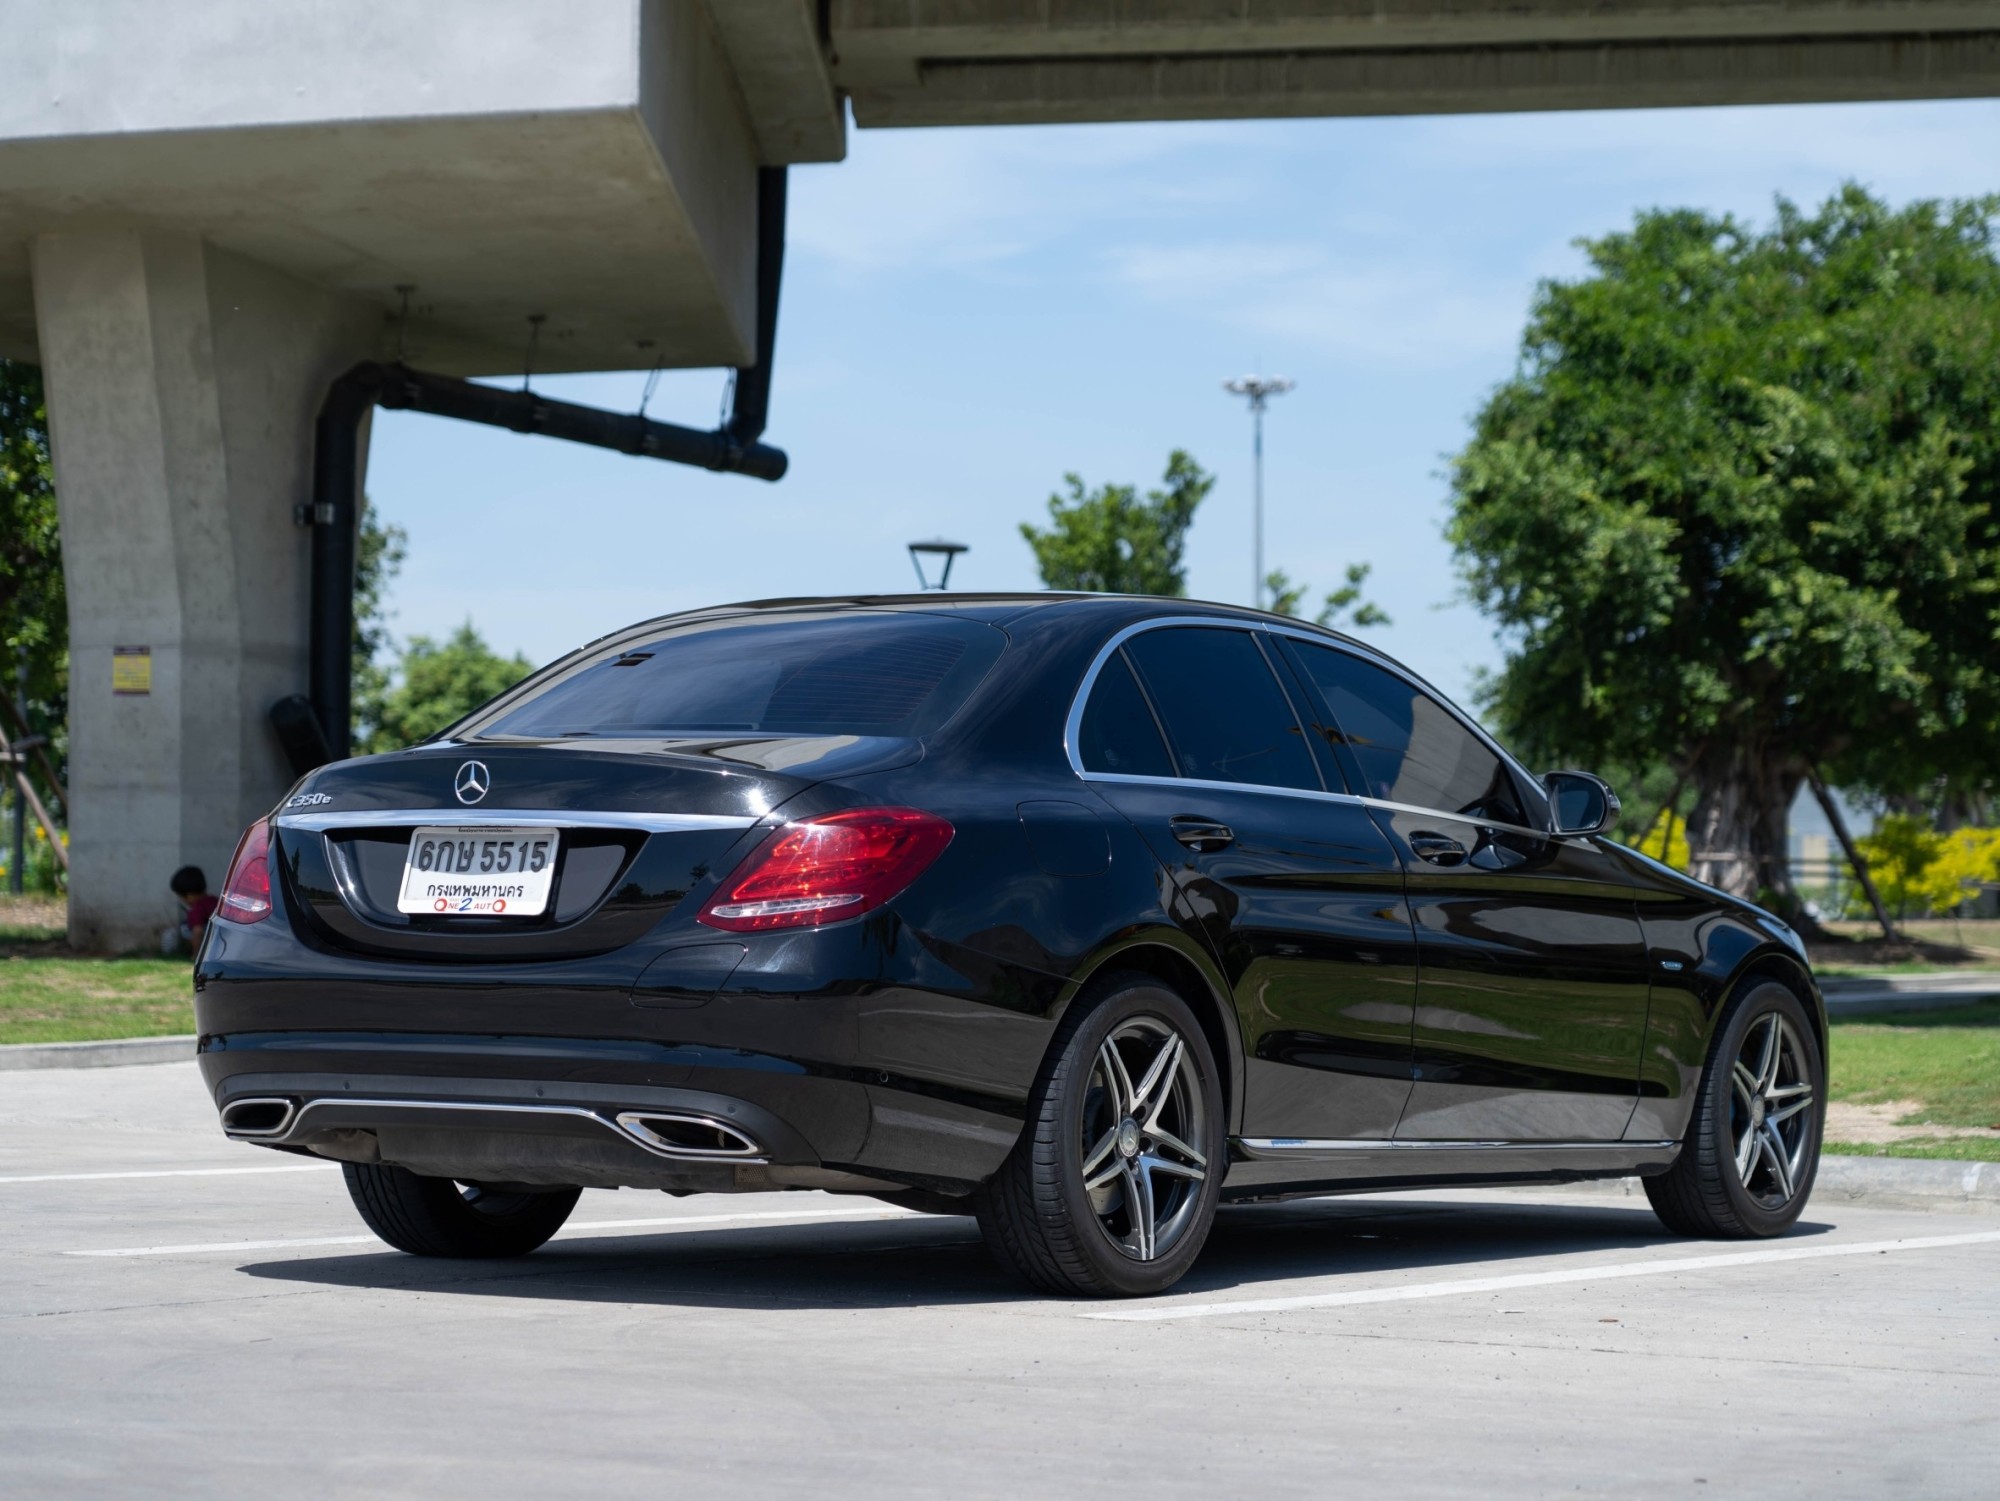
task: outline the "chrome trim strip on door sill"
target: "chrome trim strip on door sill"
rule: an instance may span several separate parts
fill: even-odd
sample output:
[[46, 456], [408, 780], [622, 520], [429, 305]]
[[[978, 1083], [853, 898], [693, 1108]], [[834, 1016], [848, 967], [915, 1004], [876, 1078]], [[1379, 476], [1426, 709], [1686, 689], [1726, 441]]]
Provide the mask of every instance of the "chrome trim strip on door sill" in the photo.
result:
[[1628, 1140], [1596, 1141], [1352, 1139], [1246, 1138], [1235, 1139], [1245, 1151], [1275, 1155], [1429, 1151], [1568, 1151], [1653, 1150], [1674, 1147], [1674, 1141]]
[[755, 816], [624, 812], [589, 810], [564, 811], [437, 807], [405, 809], [366, 809], [344, 812], [280, 813], [275, 821], [280, 828], [325, 833], [349, 828], [437, 826], [465, 827], [486, 826], [573, 828], [620, 828], [660, 833], [748, 829], [760, 821]]

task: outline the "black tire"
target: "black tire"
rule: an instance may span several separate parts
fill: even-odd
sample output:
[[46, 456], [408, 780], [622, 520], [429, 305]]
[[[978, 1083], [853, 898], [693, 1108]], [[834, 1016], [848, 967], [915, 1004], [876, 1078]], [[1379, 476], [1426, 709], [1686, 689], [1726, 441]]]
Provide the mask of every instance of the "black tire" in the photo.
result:
[[525, 1255], [544, 1244], [564, 1224], [580, 1197], [581, 1189], [573, 1187], [533, 1193], [495, 1191], [416, 1174], [399, 1166], [343, 1163], [343, 1173], [350, 1196], [367, 1226], [388, 1245], [413, 1255], [460, 1258], [500, 1258]]
[[[1667, 1173], [1643, 1179], [1647, 1196], [1660, 1220], [1674, 1233], [1705, 1238], [1761, 1238], [1779, 1235], [1797, 1220], [1810, 1195], [1818, 1166], [1825, 1114], [1825, 1068], [1817, 1035], [1799, 996], [1779, 982], [1754, 982], [1734, 1001], [1715, 1034], [1681, 1153]], [[1778, 1049], [1768, 1085], [1738, 1063], [1759, 1064], [1765, 1041], [1774, 1035]], [[1751, 1156], [1748, 1174], [1739, 1166], [1744, 1150]], [[1809, 1086], [1809, 1095], [1798, 1095], [1799, 1085]], [[1777, 1090], [1777, 1104], [1766, 1096]]]
[[[1222, 1097], [1216, 1060], [1196, 1018], [1182, 998], [1147, 976], [1123, 974], [1108, 977], [1076, 1000], [1059, 1028], [1030, 1099], [1024, 1133], [999, 1172], [974, 1195], [974, 1206], [984, 1238], [1000, 1263], [1037, 1289], [1061, 1296], [1134, 1296], [1160, 1293], [1178, 1281], [1199, 1254], [1212, 1225], [1226, 1160]], [[1097, 1187], [1086, 1184], [1086, 1159], [1095, 1159]], [[1156, 1064], [1154, 1087], [1141, 1089]]]

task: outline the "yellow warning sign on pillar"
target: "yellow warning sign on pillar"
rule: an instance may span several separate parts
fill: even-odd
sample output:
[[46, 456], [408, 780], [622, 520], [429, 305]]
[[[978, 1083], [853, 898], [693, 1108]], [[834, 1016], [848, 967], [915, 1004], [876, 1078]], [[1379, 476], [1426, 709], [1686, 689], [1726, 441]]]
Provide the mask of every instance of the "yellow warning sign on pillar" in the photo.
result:
[[112, 673], [112, 689], [115, 696], [141, 696], [150, 694], [152, 686], [152, 654], [150, 646], [115, 646], [113, 650]]

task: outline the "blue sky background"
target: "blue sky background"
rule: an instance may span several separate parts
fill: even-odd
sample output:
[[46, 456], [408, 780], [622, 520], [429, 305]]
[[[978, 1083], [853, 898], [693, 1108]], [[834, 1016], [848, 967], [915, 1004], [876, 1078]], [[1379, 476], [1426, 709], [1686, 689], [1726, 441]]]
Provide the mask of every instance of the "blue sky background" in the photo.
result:
[[[1249, 598], [1250, 421], [1220, 381], [1259, 367], [1296, 378], [1298, 390], [1274, 402], [1267, 432], [1267, 560], [1324, 590], [1351, 560], [1374, 564], [1371, 591], [1395, 622], [1369, 636], [1456, 695], [1500, 655], [1487, 623], [1463, 602], [1442, 532], [1446, 462], [1487, 390], [1510, 371], [1535, 282], [1581, 269], [1572, 241], [1625, 226], [1640, 207], [1681, 204], [1765, 220], [1775, 193], [1816, 201], [1850, 177], [1897, 201], [2000, 190], [2000, 104], [1987, 102], [1435, 118], [853, 133], [845, 164], [796, 169], [770, 439], [791, 453], [791, 476], [775, 486], [407, 414], [377, 415], [367, 485], [381, 516], [408, 529], [411, 555], [391, 598], [397, 635], [446, 633], [469, 617], [496, 647], [542, 661], [636, 618], [730, 599], [910, 588], [906, 541], [941, 533], [971, 544], [953, 583], [983, 590], [1039, 587], [1018, 523], [1038, 517], [1066, 470], [1096, 481], [1156, 481], [1171, 447], [1185, 446], [1220, 479], [1190, 536], [1190, 592], [1204, 598]], [[722, 400], [720, 372], [674, 372], [661, 379], [651, 414], [705, 427]], [[643, 372], [540, 380], [549, 393], [626, 410], [638, 404]]]

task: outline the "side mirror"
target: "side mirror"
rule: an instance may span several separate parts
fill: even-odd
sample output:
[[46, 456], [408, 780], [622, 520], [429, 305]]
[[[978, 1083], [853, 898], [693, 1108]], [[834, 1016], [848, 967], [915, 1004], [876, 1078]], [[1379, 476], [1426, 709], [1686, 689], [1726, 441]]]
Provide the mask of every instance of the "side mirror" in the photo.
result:
[[1574, 771], [1554, 771], [1544, 775], [1542, 781], [1551, 802], [1553, 833], [1559, 836], [1586, 836], [1604, 832], [1614, 824], [1622, 808], [1617, 795], [1605, 781], [1591, 774]]

